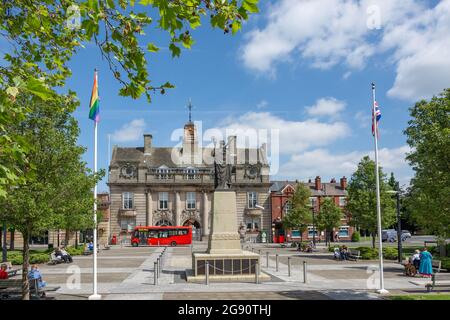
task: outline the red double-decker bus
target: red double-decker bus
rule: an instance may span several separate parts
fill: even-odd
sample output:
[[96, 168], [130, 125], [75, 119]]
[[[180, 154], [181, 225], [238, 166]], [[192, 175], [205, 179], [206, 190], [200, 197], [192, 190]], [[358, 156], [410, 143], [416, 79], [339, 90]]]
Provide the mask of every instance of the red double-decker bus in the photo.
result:
[[192, 243], [192, 226], [140, 226], [135, 228], [131, 236], [131, 242], [132, 246], [136, 247], [140, 245], [146, 245], [157, 246], [161, 245], [166, 246], [188, 245]]

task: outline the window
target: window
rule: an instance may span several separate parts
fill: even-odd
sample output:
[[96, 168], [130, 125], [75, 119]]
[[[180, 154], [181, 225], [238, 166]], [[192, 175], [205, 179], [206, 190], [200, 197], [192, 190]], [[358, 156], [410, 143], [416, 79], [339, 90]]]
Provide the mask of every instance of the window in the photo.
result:
[[168, 208], [168, 192], [159, 192], [159, 209], [162, 210], [167, 210]]
[[134, 194], [130, 192], [125, 192], [122, 194], [123, 204], [123, 209], [133, 209], [134, 207], [133, 200]]
[[132, 232], [136, 225], [135, 218], [122, 218], [120, 222], [121, 230], [123, 231]]
[[314, 237], [314, 233], [316, 238], [318, 235], [317, 229], [312, 227], [311, 225], [309, 228], [308, 226], [308, 238], [312, 238]]
[[309, 198], [310, 200], [310, 205], [313, 207], [315, 207], [317, 202], [317, 198], [315, 197], [311, 197]]
[[301, 235], [299, 230], [291, 230], [291, 237], [301, 238], [300, 237]]
[[161, 166], [156, 170], [157, 174], [157, 178], [161, 180], [164, 180], [169, 179], [169, 168], [165, 166]]
[[259, 230], [260, 222], [260, 218], [248, 218], [246, 221], [247, 231], [257, 231]]
[[284, 214], [288, 214], [292, 207], [291, 202], [289, 201], [287, 201], [284, 206]]
[[344, 207], [346, 204], [346, 197], [339, 197], [339, 206]]
[[194, 192], [187, 192], [186, 197], [186, 201], [187, 209], [195, 209], [196, 207], [196, 193]]
[[189, 167], [185, 169], [185, 178], [189, 180], [193, 180], [197, 178], [197, 169], [190, 167]]
[[158, 223], [157, 221], [155, 225], [158, 226], [170, 226], [172, 225], [170, 221], [169, 220], [161, 219], [163, 220], [159, 220]]
[[339, 237], [348, 237], [349, 235], [349, 227], [347, 226], [341, 226], [339, 229]]
[[252, 209], [256, 208], [257, 202], [257, 193], [255, 192], [248, 192], [248, 208]]

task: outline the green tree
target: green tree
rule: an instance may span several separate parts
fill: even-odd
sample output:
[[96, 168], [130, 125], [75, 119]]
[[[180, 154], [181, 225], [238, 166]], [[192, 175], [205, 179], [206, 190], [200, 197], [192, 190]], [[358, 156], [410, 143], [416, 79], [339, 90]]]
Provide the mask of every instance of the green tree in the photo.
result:
[[[348, 186], [348, 198], [346, 208], [352, 215], [351, 224], [360, 228], [369, 230], [372, 236], [372, 244], [375, 249], [375, 239], [377, 232], [376, 185], [375, 162], [371, 160], [367, 155], [360, 162], [357, 169], [352, 176]], [[382, 228], [392, 225], [395, 220], [395, 201], [390, 193], [386, 192], [391, 189], [381, 168], [379, 168], [380, 186], [380, 197], [382, 224]]]
[[[5, 197], [9, 186], [21, 184], [28, 175], [23, 172], [30, 146], [21, 136], [7, 131], [7, 127], [17, 125], [30, 111], [27, 106], [16, 102], [18, 96], [25, 93], [30, 93], [42, 99], [50, 99], [55, 89], [63, 87], [71, 72], [68, 64], [71, 58], [86, 44], [94, 43], [99, 50], [100, 56], [106, 60], [113, 75], [121, 85], [119, 93], [124, 96], [138, 98], [144, 95], [151, 101], [151, 94], [158, 92], [164, 94], [166, 89], [175, 87], [169, 82], [154, 85], [150, 79], [147, 60], [158, 53], [160, 46], [168, 46], [173, 57], [180, 56], [182, 47], [189, 49], [194, 43], [191, 31], [204, 24], [202, 17], [208, 17], [212, 27], [221, 29], [227, 34], [235, 34], [251, 14], [258, 12], [258, 0], [142, 0], [138, 2], [131, 0], [87, 0], [83, 1], [67, 0], [48, 1], [44, 0], [29, 1], [25, 0], [16, 1], [2, 1], [0, 8], [0, 37], [2, 41], [3, 62], [0, 68], [0, 197]], [[155, 29], [166, 35], [158, 46], [152, 41], [156, 41]]]
[[450, 89], [446, 89], [439, 96], [435, 96], [429, 101], [422, 100], [409, 109], [411, 118], [408, 123], [408, 127], [404, 132], [407, 137], [407, 142], [411, 148], [411, 152], [407, 155], [407, 159], [415, 173], [409, 192], [408, 207], [421, 229], [436, 235], [441, 240], [450, 237], [450, 118]]
[[317, 217], [317, 223], [319, 230], [324, 230], [326, 235], [326, 246], [330, 241], [329, 236], [333, 229], [340, 226], [340, 221], [343, 216], [342, 210], [335, 204], [332, 198], [325, 198], [321, 204], [319, 213]]
[[[22, 169], [26, 176], [26, 183], [12, 187], [8, 194], [0, 203], [0, 220], [6, 221], [17, 230], [21, 232], [24, 238], [22, 275], [23, 285], [22, 295], [23, 299], [29, 299], [29, 288], [27, 278], [29, 263], [29, 240], [31, 235], [38, 234], [55, 226], [62, 216], [71, 214], [70, 208], [75, 202], [84, 203], [90, 201], [92, 205], [94, 200], [90, 191], [102, 174], [93, 176], [81, 161], [81, 157], [85, 150], [76, 144], [79, 132], [76, 120], [70, 115], [78, 104], [72, 94], [67, 96], [56, 96], [54, 100], [44, 102], [40, 99], [29, 95], [23, 95], [19, 98], [21, 103], [28, 105], [33, 111], [14, 128], [7, 128], [12, 132], [18, 131], [30, 144], [30, 149], [26, 158], [27, 165]], [[86, 175], [86, 183], [82, 184], [77, 180], [67, 181], [67, 178], [73, 179], [76, 171], [81, 176]], [[92, 210], [84, 212], [84, 215], [92, 217]], [[68, 196], [70, 188], [74, 189], [74, 195]], [[83, 189], [82, 193], [73, 188]], [[68, 203], [64, 204], [66, 195]], [[81, 212], [74, 212], [74, 214], [81, 214]]]
[[288, 229], [295, 230], [300, 231], [301, 241], [303, 241], [302, 236], [307, 229], [312, 220], [312, 215], [309, 197], [310, 199], [311, 194], [310, 190], [303, 184], [300, 183], [296, 185], [296, 189], [290, 200], [290, 209], [287, 214], [283, 218], [283, 226]]

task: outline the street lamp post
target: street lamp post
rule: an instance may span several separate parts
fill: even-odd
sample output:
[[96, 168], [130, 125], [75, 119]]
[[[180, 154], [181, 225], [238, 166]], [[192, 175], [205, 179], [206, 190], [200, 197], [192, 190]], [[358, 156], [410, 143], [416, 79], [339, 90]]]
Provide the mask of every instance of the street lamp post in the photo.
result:
[[314, 207], [312, 207], [312, 211], [313, 223], [313, 244], [315, 248], [316, 243], [315, 234], [316, 234], [315, 221], [315, 212]]
[[401, 225], [400, 206], [400, 192], [398, 191], [390, 190], [392, 191], [388, 191], [388, 193], [397, 195], [396, 196], [397, 218], [397, 232], [398, 252], [398, 262], [401, 263], [402, 261], [402, 229]]

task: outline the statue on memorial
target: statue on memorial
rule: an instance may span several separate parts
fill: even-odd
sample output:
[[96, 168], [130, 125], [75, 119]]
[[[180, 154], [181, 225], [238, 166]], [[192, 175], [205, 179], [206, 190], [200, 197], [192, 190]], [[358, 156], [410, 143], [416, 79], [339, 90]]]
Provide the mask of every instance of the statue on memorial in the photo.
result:
[[232, 164], [226, 164], [226, 145], [222, 144], [220, 148], [222, 152], [216, 155], [216, 147], [214, 146], [213, 154], [214, 160], [214, 174], [215, 186], [214, 184], [216, 190], [226, 190], [231, 189]]

